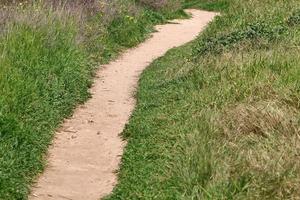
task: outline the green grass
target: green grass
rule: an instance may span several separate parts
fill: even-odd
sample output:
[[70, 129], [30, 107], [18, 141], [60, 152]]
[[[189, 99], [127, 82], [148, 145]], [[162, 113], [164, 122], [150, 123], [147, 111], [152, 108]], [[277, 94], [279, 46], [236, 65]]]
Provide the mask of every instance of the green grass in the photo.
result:
[[28, 189], [29, 184], [36, 173], [41, 171], [43, 166], [42, 157], [45, 152], [50, 141], [54, 130], [64, 117], [68, 116], [76, 104], [84, 101], [88, 96], [87, 89], [90, 84], [91, 68], [85, 53], [79, 50], [74, 43], [74, 30], [70, 27], [63, 27], [57, 21], [53, 24], [49, 24], [35, 29], [25, 25], [13, 27], [10, 33], [5, 37], [0, 39], [0, 52], [1, 50], [0, 69], [0, 138], [0, 199], [25, 199]]
[[185, 8], [196, 8], [211, 11], [223, 11], [228, 8], [230, 4], [230, 0], [185, 0], [184, 4], [183, 4]]
[[300, 167], [299, 156], [300, 139], [300, 55], [299, 48], [300, 36], [299, 15], [300, 5], [299, 1], [267, 0], [228, 0], [226, 8], [222, 6], [224, 1], [203, 1], [188, 1], [190, 7], [208, 5], [210, 9], [222, 10], [222, 15], [216, 18], [203, 33], [192, 43], [169, 51], [167, 55], [157, 60], [143, 73], [137, 94], [138, 105], [123, 134], [128, 141], [119, 174], [119, 183], [112, 194], [106, 199], [267, 199], [298, 199], [300, 194]]
[[98, 64], [107, 62], [113, 58], [123, 49], [134, 46], [145, 39], [152, 30], [154, 24], [165, 22], [169, 18], [177, 16], [180, 10], [159, 11], [148, 9], [137, 5], [130, 1], [119, 0], [114, 2], [114, 6], [106, 12], [99, 12], [86, 15], [83, 7], [78, 10], [60, 10], [52, 10], [37, 3], [12, 7], [7, 11], [0, 7], [0, 199], [6, 200], [27, 199], [31, 184], [37, 174], [43, 170], [44, 164], [44, 157], [48, 147], [51, 142], [53, 134], [63, 119], [71, 115], [75, 106], [85, 101], [89, 96], [88, 90], [95, 69]]

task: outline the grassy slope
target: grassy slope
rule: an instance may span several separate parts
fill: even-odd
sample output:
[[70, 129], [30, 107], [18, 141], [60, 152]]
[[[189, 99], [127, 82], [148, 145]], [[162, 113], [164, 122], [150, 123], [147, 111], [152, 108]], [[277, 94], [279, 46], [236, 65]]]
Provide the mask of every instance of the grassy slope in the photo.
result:
[[[28, 185], [35, 174], [42, 169], [41, 158], [47, 147], [51, 138], [51, 133], [61, 120], [69, 114], [76, 103], [81, 102], [88, 97], [87, 88], [89, 84], [90, 72], [90, 68], [84, 53], [76, 48], [73, 41], [72, 31], [68, 30], [60, 31], [58, 27], [50, 33], [47, 27], [39, 28], [37, 31], [28, 26], [19, 27], [5, 37], [0, 39], [1, 43], [2, 56], [0, 60], [0, 91], [1, 95], [0, 100], [0, 177], [0, 199], [24, 199], [28, 191]], [[44, 40], [52, 36], [57, 37], [49, 44]]]
[[[73, 109], [77, 104], [85, 101], [89, 96], [87, 90], [90, 85], [95, 62], [106, 62], [116, 55], [122, 49], [133, 46], [142, 41], [152, 29], [154, 24], [163, 22], [166, 17], [173, 17], [169, 11], [163, 13], [144, 8], [132, 6], [132, 2], [120, 0], [115, 2], [113, 9], [118, 13], [108, 13], [113, 20], [103, 26], [100, 22], [106, 17], [98, 14], [89, 17], [83, 21], [79, 21], [74, 15], [69, 15], [64, 11], [52, 11], [42, 8], [36, 4], [32, 7], [25, 7], [21, 6], [17, 9], [9, 10], [8, 14], [17, 16], [15, 21], [4, 22], [4, 26], [0, 23], [1, 27], [0, 36], [0, 199], [6, 200], [15, 199], [26, 199], [30, 184], [35, 176], [43, 169], [43, 156], [52, 138], [53, 133], [63, 119], [71, 114]], [[2, 13], [5, 17], [4, 11], [0, 9], [0, 21]]]
[[172, 50], [165, 56], [157, 60], [143, 73], [137, 95], [138, 105], [124, 133], [128, 141], [119, 176], [120, 181], [114, 192], [108, 199], [278, 199], [298, 199], [300, 194], [299, 132], [300, 128], [300, 59], [299, 55], [300, 29], [300, 3], [296, 0], [285, 1], [263, 0], [227, 0], [228, 6], [223, 7], [222, 1], [199, 0], [194, 2], [193, 6], [223, 10], [222, 16], [218, 17], [198, 39], [188, 45]]

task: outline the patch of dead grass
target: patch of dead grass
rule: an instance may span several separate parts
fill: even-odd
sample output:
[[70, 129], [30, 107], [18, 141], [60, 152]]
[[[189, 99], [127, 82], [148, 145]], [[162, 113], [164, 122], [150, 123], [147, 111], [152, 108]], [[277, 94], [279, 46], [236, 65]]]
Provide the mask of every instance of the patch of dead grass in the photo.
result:
[[219, 155], [215, 155], [220, 158], [221, 166], [228, 166], [222, 171], [217, 173], [214, 177], [221, 177], [226, 178], [230, 183], [241, 182], [241, 177], [244, 177], [247, 182], [243, 189], [248, 191], [243, 199], [268, 198], [276, 197], [278, 199], [300, 199], [300, 142], [299, 115], [296, 109], [284, 103], [268, 100], [270, 101], [262, 101], [251, 103], [242, 103], [237, 105], [231, 106], [224, 110], [219, 125], [221, 131], [227, 137], [220, 137], [224, 145], [220, 148]]
[[296, 112], [297, 111], [287, 105], [277, 102], [273, 101], [261, 101], [259, 102], [246, 104], [246, 103], [233, 106], [225, 110], [224, 117], [221, 121], [221, 126], [224, 131], [225, 135], [247, 134], [251, 134], [251, 133], [267, 137], [276, 132], [285, 135], [292, 135], [300, 132], [299, 131], [297, 125], [298, 121]]

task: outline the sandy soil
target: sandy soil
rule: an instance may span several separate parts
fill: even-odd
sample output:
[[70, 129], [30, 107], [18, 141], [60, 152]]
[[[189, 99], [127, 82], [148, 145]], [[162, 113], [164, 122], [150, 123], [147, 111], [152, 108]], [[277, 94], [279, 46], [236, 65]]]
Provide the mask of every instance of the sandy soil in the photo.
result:
[[49, 152], [48, 165], [44, 173], [42, 174], [33, 188], [29, 199], [34, 200], [96, 200], [110, 193], [117, 182], [117, 176], [115, 172], [118, 168], [126, 142], [121, 139], [119, 135], [128, 121], [135, 105], [135, 101], [132, 95], [137, 85], [139, 76], [143, 70], [155, 59], [163, 55], [170, 49], [184, 44], [194, 39], [213, 18], [216, 14], [209, 12], [194, 10], [188, 10], [192, 15], [192, 19], [180, 20], [176, 20], [172, 24], [160, 25], [156, 27], [157, 32], [153, 33], [152, 37], [137, 47], [127, 51], [118, 59], [105, 66], [101, 67], [97, 73], [97, 77], [91, 90], [92, 98], [83, 105], [76, 109], [73, 117], [65, 121], [61, 128], [57, 133]]

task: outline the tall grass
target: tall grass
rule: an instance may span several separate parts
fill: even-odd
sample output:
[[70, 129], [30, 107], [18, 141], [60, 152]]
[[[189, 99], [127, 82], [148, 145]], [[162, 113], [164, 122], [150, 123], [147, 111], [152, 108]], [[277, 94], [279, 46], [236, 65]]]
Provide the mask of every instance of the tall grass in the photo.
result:
[[299, 48], [300, 34], [299, 18], [300, 2], [295, 0], [288, 1], [258, 0], [245, 1], [237, 0], [226, 1], [227, 6], [223, 7], [223, 0], [201, 0], [197, 1], [187, 0], [185, 5], [220, 10], [223, 11], [199, 38], [186, 46], [172, 50], [166, 56], [155, 61], [143, 74], [138, 93], [138, 106], [124, 134], [129, 142], [124, 155], [120, 174], [120, 182], [110, 199], [299, 199], [300, 193], [299, 137], [300, 131], [300, 66]]
[[98, 64], [106, 62], [117, 55], [122, 49], [133, 46], [144, 40], [154, 24], [163, 22], [170, 16], [171, 10], [166, 14], [162, 11], [146, 8], [132, 1], [123, 0], [105, 1], [88, 0], [72, 1], [52, 1], [48, 0], [43, 2], [31, 1], [9, 1], [1, 2], [0, 15], [0, 199], [26, 199], [29, 192], [30, 185], [37, 174], [43, 170], [44, 164], [44, 156], [51, 141], [54, 132], [64, 118], [69, 116], [76, 105], [85, 101], [89, 96], [88, 90], [94, 70]]

